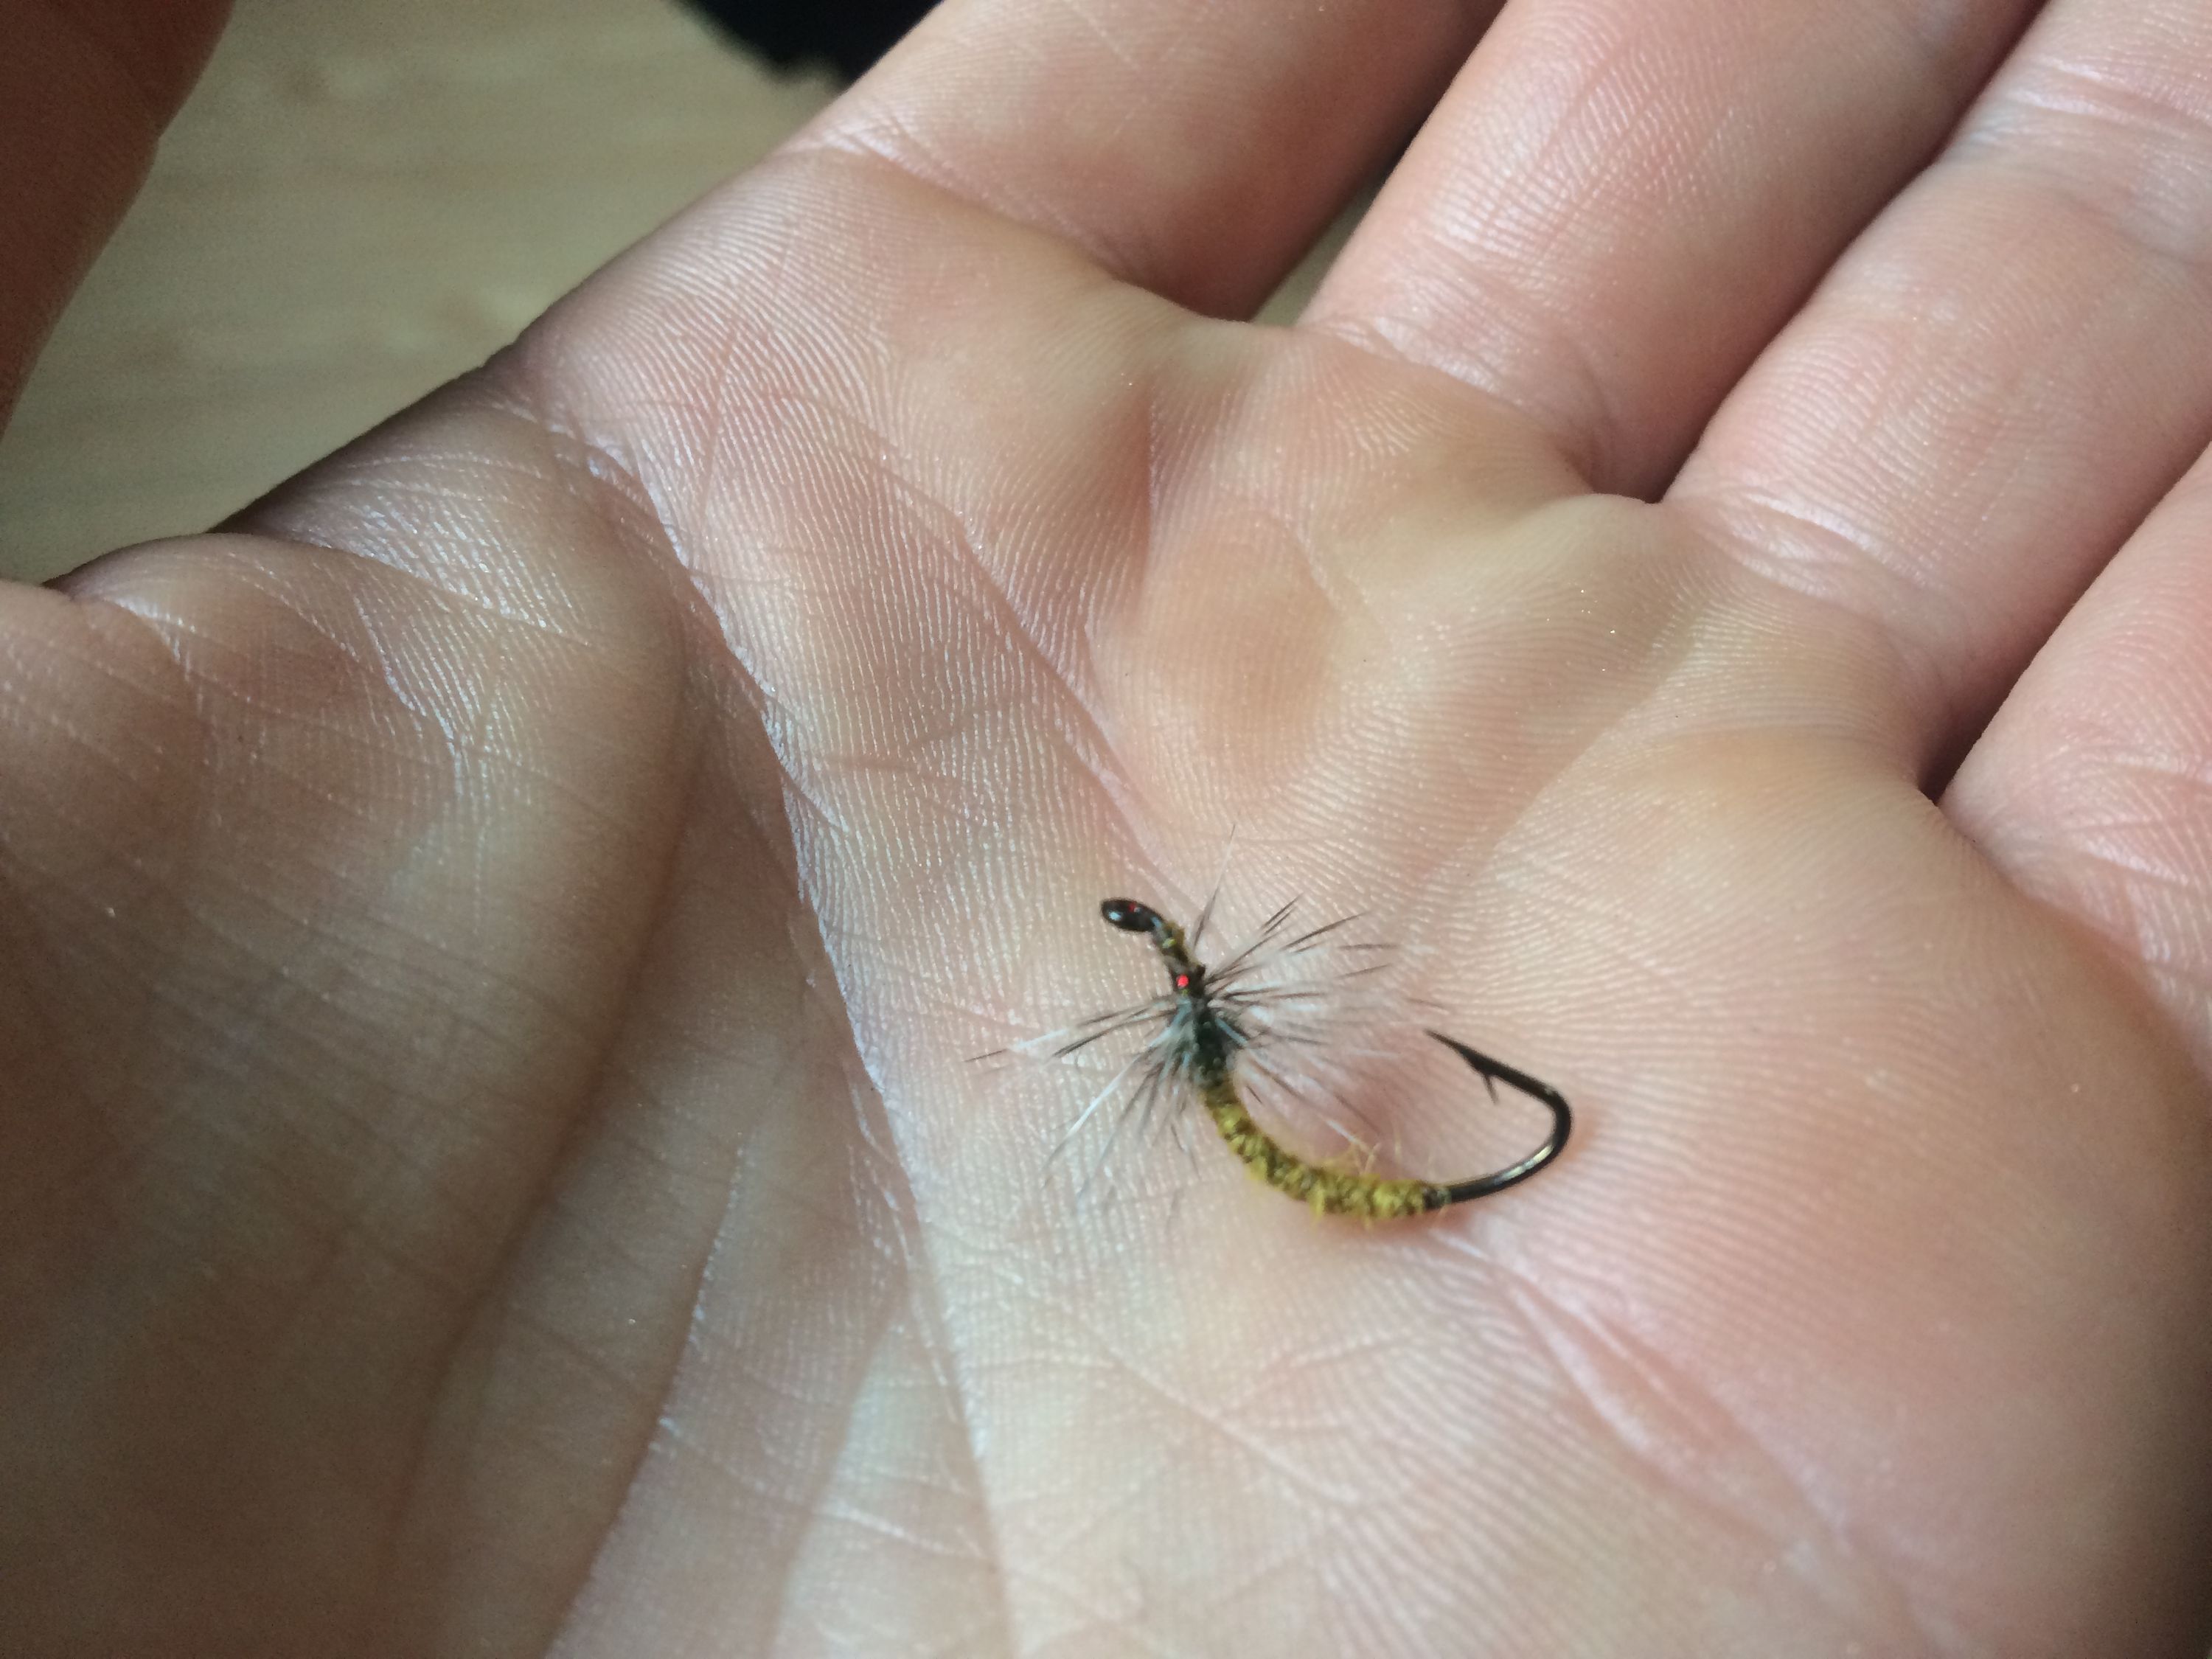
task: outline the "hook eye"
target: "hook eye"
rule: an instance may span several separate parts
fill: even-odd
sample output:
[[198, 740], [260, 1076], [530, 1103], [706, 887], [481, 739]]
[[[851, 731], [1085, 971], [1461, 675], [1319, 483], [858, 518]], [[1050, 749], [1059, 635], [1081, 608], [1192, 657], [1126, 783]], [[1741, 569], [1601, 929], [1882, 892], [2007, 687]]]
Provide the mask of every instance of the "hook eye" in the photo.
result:
[[1123, 931], [1143, 933], [1158, 932], [1161, 920], [1152, 908], [1131, 898], [1110, 898], [1103, 902], [1100, 908], [1103, 919], [1109, 925]]

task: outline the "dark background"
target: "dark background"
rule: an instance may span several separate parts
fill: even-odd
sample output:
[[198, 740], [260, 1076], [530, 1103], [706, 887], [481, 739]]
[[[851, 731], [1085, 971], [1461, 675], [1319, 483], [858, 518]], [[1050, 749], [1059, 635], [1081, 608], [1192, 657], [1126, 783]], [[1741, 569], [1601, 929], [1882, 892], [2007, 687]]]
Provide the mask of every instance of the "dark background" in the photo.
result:
[[780, 67], [790, 67], [812, 63], [829, 64], [848, 80], [857, 77], [903, 34], [928, 9], [932, 0], [691, 0], [691, 3], [738, 40]]

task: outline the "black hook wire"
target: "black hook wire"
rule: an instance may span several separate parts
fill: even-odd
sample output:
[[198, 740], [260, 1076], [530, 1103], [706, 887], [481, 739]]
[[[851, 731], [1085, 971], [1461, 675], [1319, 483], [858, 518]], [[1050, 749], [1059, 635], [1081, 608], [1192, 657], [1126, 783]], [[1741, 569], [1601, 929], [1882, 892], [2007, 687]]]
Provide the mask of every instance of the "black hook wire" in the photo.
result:
[[1440, 1195], [1431, 1206], [1440, 1208], [1498, 1193], [1522, 1182], [1555, 1159], [1566, 1145], [1572, 1129], [1572, 1113], [1569, 1103], [1555, 1088], [1437, 1030], [1427, 1030], [1425, 1034], [1455, 1052], [1481, 1077], [1492, 1100], [1498, 1100], [1497, 1084], [1501, 1082], [1546, 1107], [1553, 1119], [1552, 1134], [1541, 1146], [1518, 1162], [1490, 1174], [1456, 1182], [1432, 1184], [1431, 1191]]

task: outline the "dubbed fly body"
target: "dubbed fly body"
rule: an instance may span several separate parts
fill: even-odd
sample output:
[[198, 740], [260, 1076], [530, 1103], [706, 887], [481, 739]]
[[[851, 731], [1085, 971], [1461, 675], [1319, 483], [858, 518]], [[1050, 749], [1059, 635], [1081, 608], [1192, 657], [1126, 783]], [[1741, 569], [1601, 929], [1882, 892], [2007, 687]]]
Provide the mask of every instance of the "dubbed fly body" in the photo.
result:
[[1425, 1031], [1480, 1075], [1493, 1099], [1500, 1081], [1544, 1106], [1552, 1115], [1553, 1131], [1544, 1144], [1516, 1163], [1489, 1174], [1453, 1182], [1388, 1178], [1309, 1161], [1284, 1147], [1253, 1120], [1236, 1077], [1240, 1059], [1250, 1057], [1259, 1036], [1249, 1017], [1264, 993], [1242, 986], [1261, 944], [1274, 944], [1285, 954], [1312, 948], [1342, 924], [1334, 922], [1284, 940], [1280, 937], [1291, 907], [1277, 911], [1255, 942], [1212, 970], [1195, 958], [1195, 940], [1206, 923], [1203, 915], [1189, 939], [1177, 926], [1138, 900], [1115, 897], [1101, 904], [1103, 919], [1116, 929], [1147, 936], [1168, 971], [1171, 989], [1168, 996], [1092, 1023], [1093, 1029], [1062, 1051], [1070, 1052], [1108, 1033], [1153, 1019], [1165, 1022], [1146, 1050], [1152, 1063], [1140, 1092], [1146, 1108], [1172, 1083], [1197, 1098], [1232, 1152], [1264, 1182], [1322, 1212], [1380, 1219], [1417, 1215], [1498, 1192], [1525, 1180], [1558, 1156], [1571, 1132], [1571, 1109], [1557, 1090], [1437, 1031]]

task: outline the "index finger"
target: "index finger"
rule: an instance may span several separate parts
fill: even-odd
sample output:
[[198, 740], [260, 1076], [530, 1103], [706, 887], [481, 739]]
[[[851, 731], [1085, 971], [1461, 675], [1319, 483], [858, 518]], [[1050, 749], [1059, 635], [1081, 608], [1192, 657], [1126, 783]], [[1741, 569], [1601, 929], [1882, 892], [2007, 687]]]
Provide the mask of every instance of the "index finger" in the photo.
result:
[[880, 65], [796, 140], [797, 147], [836, 149], [877, 156], [926, 183], [1066, 238], [1115, 274], [1202, 312], [1231, 316], [1249, 312], [1293, 264], [1343, 199], [1410, 131], [1468, 52], [1498, 0], [1462, 5], [1394, 0], [1288, 8], [1263, 0], [1138, 0], [1098, 7], [1066, 0], [947, 0]]

